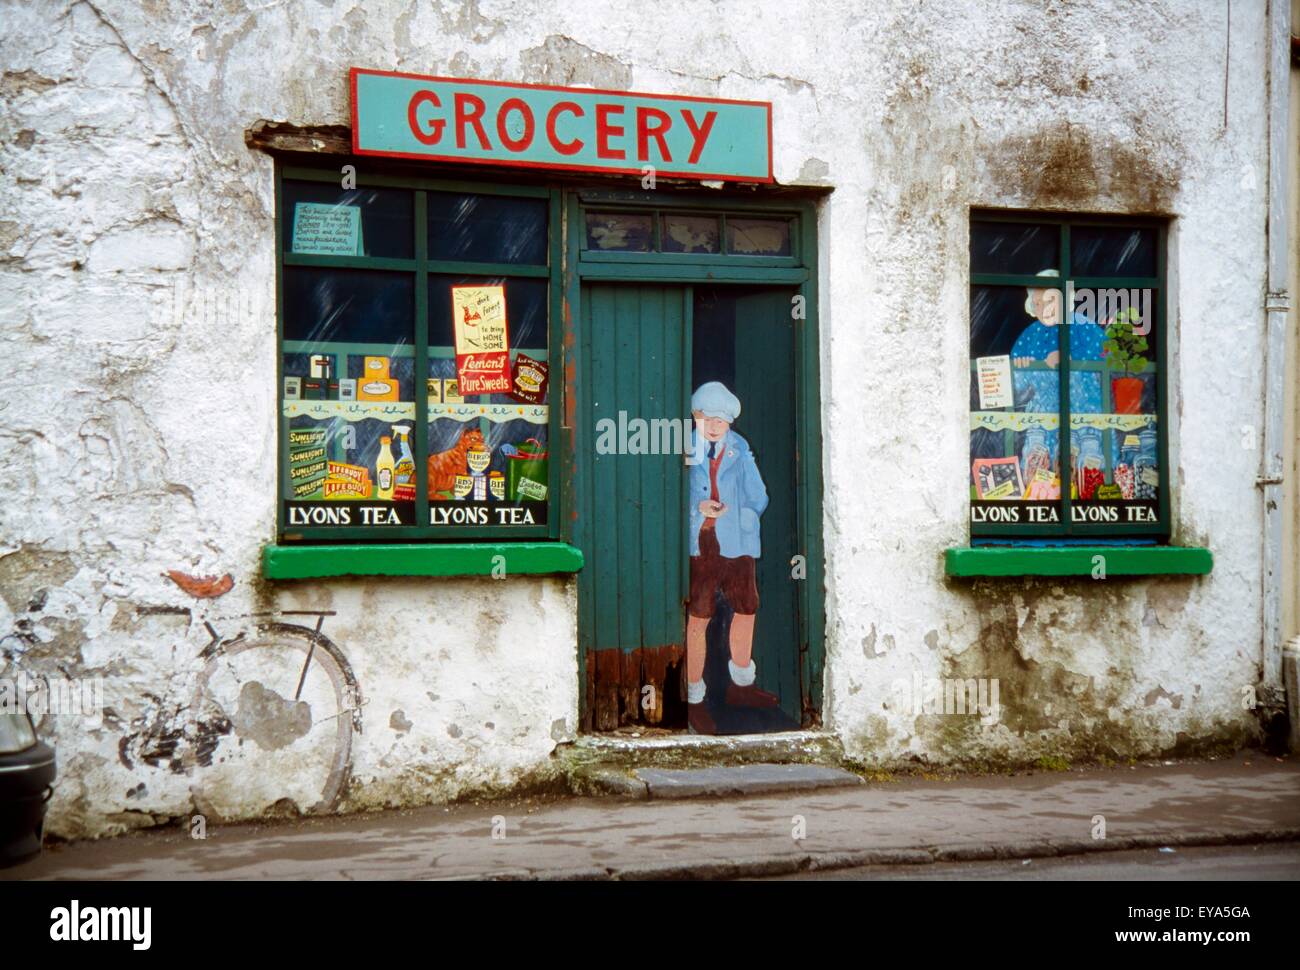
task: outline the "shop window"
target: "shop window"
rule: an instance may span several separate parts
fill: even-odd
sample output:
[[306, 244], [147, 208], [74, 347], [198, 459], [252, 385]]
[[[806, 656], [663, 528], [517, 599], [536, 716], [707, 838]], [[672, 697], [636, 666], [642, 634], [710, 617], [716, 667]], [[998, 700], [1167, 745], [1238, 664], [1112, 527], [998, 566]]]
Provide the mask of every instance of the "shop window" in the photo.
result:
[[554, 535], [551, 386], [551, 299], [558, 290], [550, 224], [559, 199], [548, 189], [446, 188], [428, 179], [339, 190], [337, 173], [293, 168], [282, 173], [280, 184], [280, 540], [286, 542], [548, 537]]
[[973, 214], [970, 237], [970, 464], [968, 476], [973, 537], [1165, 537], [1169, 530], [1163, 229], [1157, 222]]
[[472, 261], [545, 265], [547, 261], [547, 201], [543, 199], [525, 199], [477, 194], [429, 193], [428, 198], [428, 253], [431, 260]]

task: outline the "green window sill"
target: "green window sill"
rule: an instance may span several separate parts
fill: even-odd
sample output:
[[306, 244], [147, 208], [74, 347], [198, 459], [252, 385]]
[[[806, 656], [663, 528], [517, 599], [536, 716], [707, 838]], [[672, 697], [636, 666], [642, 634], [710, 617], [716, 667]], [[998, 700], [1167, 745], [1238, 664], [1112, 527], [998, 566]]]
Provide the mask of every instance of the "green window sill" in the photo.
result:
[[1211, 572], [1213, 557], [1208, 549], [1192, 547], [1156, 546], [1125, 547], [1121, 546], [999, 547], [959, 547], [946, 549], [946, 575], [953, 577], [1080, 576], [1092, 576], [1096, 564], [1093, 557], [1103, 556], [1105, 576], [1205, 575]]
[[262, 559], [263, 577], [274, 580], [304, 579], [349, 576], [418, 576], [441, 577], [492, 575], [495, 567], [503, 568], [505, 576], [574, 573], [583, 567], [583, 553], [575, 547], [559, 542], [484, 542], [480, 543], [373, 545], [264, 546]]

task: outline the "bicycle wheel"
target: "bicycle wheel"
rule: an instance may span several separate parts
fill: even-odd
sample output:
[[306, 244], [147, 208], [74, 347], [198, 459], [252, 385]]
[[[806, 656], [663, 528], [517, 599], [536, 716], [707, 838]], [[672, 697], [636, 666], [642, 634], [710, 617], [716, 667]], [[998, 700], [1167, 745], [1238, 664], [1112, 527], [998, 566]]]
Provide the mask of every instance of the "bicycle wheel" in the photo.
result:
[[351, 773], [352, 736], [361, 731], [361, 695], [346, 656], [323, 634], [301, 625], [264, 621], [251, 632], [213, 641], [203, 652], [206, 664], [198, 679], [192, 711], [200, 727], [193, 740], [192, 756], [199, 767], [197, 793], [221, 815], [245, 815], [250, 801], [268, 806], [289, 800], [307, 815], [333, 811], [345, 796]]

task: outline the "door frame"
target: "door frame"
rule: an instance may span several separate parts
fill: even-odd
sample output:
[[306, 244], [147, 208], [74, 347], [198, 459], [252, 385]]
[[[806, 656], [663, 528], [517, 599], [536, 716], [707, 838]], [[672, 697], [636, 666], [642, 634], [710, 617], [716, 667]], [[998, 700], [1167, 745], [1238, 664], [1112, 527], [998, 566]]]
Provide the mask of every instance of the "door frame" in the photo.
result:
[[[588, 391], [584, 366], [581, 302], [583, 281], [680, 284], [687, 290], [694, 284], [742, 284], [794, 287], [803, 299], [804, 318], [796, 321], [796, 447], [799, 454], [797, 528], [807, 572], [799, 587], [801, 704], [803, 727], [821, 726], [825, 643], [825, 597], [823, 555], [823, 493], [817, 257], [817, 205], [812, 199], [788, 198], [765, 200], [714, 193], [709, 195], [580, 188], [564, 191], [563, 402], [562, 436], [566, 466], [561, 479], [562, 539], [582, 549], [586, 540], [581, 485], [587, 455], [594, 454], [594, 428], [581, 427], [578, 416], [589, 412], [579, 406]], [[709, 254], [590, 252], [583, 248], [586, 209], [645, 212], [708, 210], [712, 212], [793, 218], [791, 256], [767, 257]], [[590, 732], [592, 713], [588, 706], [588, 673], [583, 631], [584, 605], [579, 601], [577, 640], [581, 731]], [[654, 233], [657, 240], [660, 222], [656, 217]], [[686, 307], [689, 328], [691, 306]]]

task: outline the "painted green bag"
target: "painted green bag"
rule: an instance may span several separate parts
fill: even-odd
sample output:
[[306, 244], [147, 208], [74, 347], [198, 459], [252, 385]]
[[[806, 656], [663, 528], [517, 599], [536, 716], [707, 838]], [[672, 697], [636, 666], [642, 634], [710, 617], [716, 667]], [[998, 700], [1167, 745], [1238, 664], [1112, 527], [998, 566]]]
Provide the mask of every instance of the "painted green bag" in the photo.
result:
[[507, 472], [507, 497], [508, 501], [529, 500], [543, 500], [547, 497], [548, 481], [548, 453], [536, 438], [531, 438], [518, 447], [517, 452], [509, 457]]

